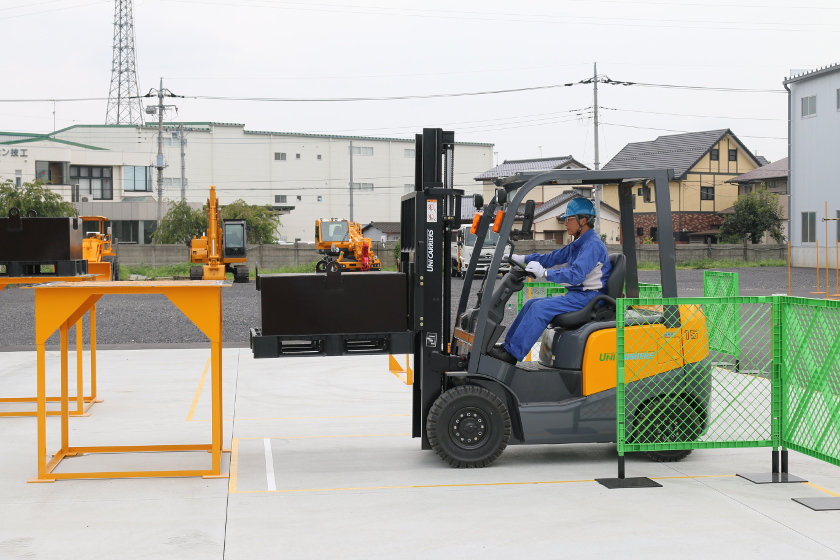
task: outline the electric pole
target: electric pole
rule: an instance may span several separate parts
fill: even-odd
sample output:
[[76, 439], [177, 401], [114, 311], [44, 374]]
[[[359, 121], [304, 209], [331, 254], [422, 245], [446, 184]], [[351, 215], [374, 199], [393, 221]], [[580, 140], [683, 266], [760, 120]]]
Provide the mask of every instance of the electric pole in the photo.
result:
[[350, 141], [350, 166], [349, 197], [349, 221], [352, 222], [354, 221], [354, 211], [353, 188], [353, 143], [354, 142]]
[[165, 105], [163, 102], [164, 97], [184, 97], [173, 94], [170, 90], [163, 88], [162, 78], [160, 78], [160, 85], [157, 90], [151, 89], [144, 97], [151, 97], [156, 96], [159, 104], [146, 107], [146, 113], [152, 115], [156, 113], [158, 117], [158, 136], [157, 141], [158, 147], [158, 151], [155, 164], [157, 171], [157, 219], [159, 225], [162, 220], [163, 216], [163, 171], [166, 166], [163, 151], [163, 122], [165, 110], [177, 107], [174, 105]]
[[[593, 77], [594, 109], [594, 167], [596, 171], [600, 170], [599, 143], [598, 84], [599, 79], [597, 71], [597, 63], [594, 63], [594, 73]], [[594, 187], [594, 204], [597, 218], [600, 218], [601, 210], [601, 191], [602, 185], [596, 184]], [[600, 237], [600, 231], [601, 220], [596, 218], [594, 230]]]
[[183, 123], [180, 123], [179, 130], [179, 136], [181, 152], [181, 202], [185, 202], [186, 198], [186, 187], [185, 164], [185, 152], [186, 140], [185, 140]]

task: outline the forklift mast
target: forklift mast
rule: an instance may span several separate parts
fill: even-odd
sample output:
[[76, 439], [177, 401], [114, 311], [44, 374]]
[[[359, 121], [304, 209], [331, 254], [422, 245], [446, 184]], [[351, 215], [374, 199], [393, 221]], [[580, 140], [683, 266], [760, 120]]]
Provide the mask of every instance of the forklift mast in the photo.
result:
[[412, 437], [422, 437], [422, 449], [431, 449], [425, 431], [425, 413], [440, 394], [445, 372], [460, 359], [449, 356], [449, 345], [452, 325], [451, 310], [451, 282], [450, 269], [452, 240], [460, 225], [460, 215], [462, 190], [454, 189], [454, 132], [426, 128], [416, 139], [415, 190], [401, 198], [401, 248], [399, 270], [406, 275], [408, 319], [409, 329], [414, 332], [414, 368], [417, 373], [413, 387], [413, 408]]

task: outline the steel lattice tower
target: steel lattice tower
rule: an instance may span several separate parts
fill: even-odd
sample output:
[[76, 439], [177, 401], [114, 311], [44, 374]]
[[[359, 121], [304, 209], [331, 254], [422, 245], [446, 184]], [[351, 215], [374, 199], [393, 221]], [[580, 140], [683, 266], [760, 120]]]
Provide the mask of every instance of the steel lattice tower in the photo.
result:
[[106, 124], [143, 124], [143, 107], [139, 95], [137, 79], [135, 44], [133, 18], [133, 0], [115, 0], [114, 30], [113, 41], [112, 73], [106, 118]]

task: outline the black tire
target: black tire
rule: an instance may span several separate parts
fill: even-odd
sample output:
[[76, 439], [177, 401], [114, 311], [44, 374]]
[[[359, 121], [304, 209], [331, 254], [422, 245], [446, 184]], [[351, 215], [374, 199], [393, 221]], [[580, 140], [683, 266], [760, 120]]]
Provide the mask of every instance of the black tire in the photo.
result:
[[119, 261], [118, 256], [104, 256], [103, 261], [111, 263], [111, 267], [112, 281], [120, 281], [120, 274]]
[[[664, 396], [651, 401], [639, 414], [634, 422], [637, 427], [635, 440], [640, 443], [659, 443], [695, 441], [702, 433], [702, 419], [696, 410], [680, 396]], [[688, 456], [692, 450], [688, 449], [674, 449], [643, 452], [651, 459], [658, 462], [677, 462]]]
[[484, 388], [472, 385], [465, 385], [450, 389], [442, 394], [433, 404], [428, 417], [426, 426], [428, 438], [433, 450], [450, 466], [458, 468], [481, 468], [489, 465], [499, 457], [506, 447], [510, 438], [511, 428], [510, 415], [503, 401], [493, 393]]
[[190, 280], [203, 280], [203, 266], [195, 266], [190, 268]]
[[234, 283], [249, 283], [250, 279], [249, 274], [249, 269], [245, 266], [239, 266], [233, 268], [234, 279]]
[[315, 272], [318, 273], [322, 273], [326, 272], [326, 268], [328, 261], [324, 260], [320, 261], [318, 261], [315, 266]]

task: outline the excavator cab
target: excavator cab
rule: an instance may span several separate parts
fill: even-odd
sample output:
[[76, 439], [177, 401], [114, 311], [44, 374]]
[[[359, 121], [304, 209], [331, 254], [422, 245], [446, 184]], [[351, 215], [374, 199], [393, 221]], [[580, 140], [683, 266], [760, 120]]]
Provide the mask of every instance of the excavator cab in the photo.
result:
[[223, 234], [224, 252], [223, 256], [226, 258], [237, 258], [245, 257], [246, 253], [246, 224], [245, 220], [223, 220]]

